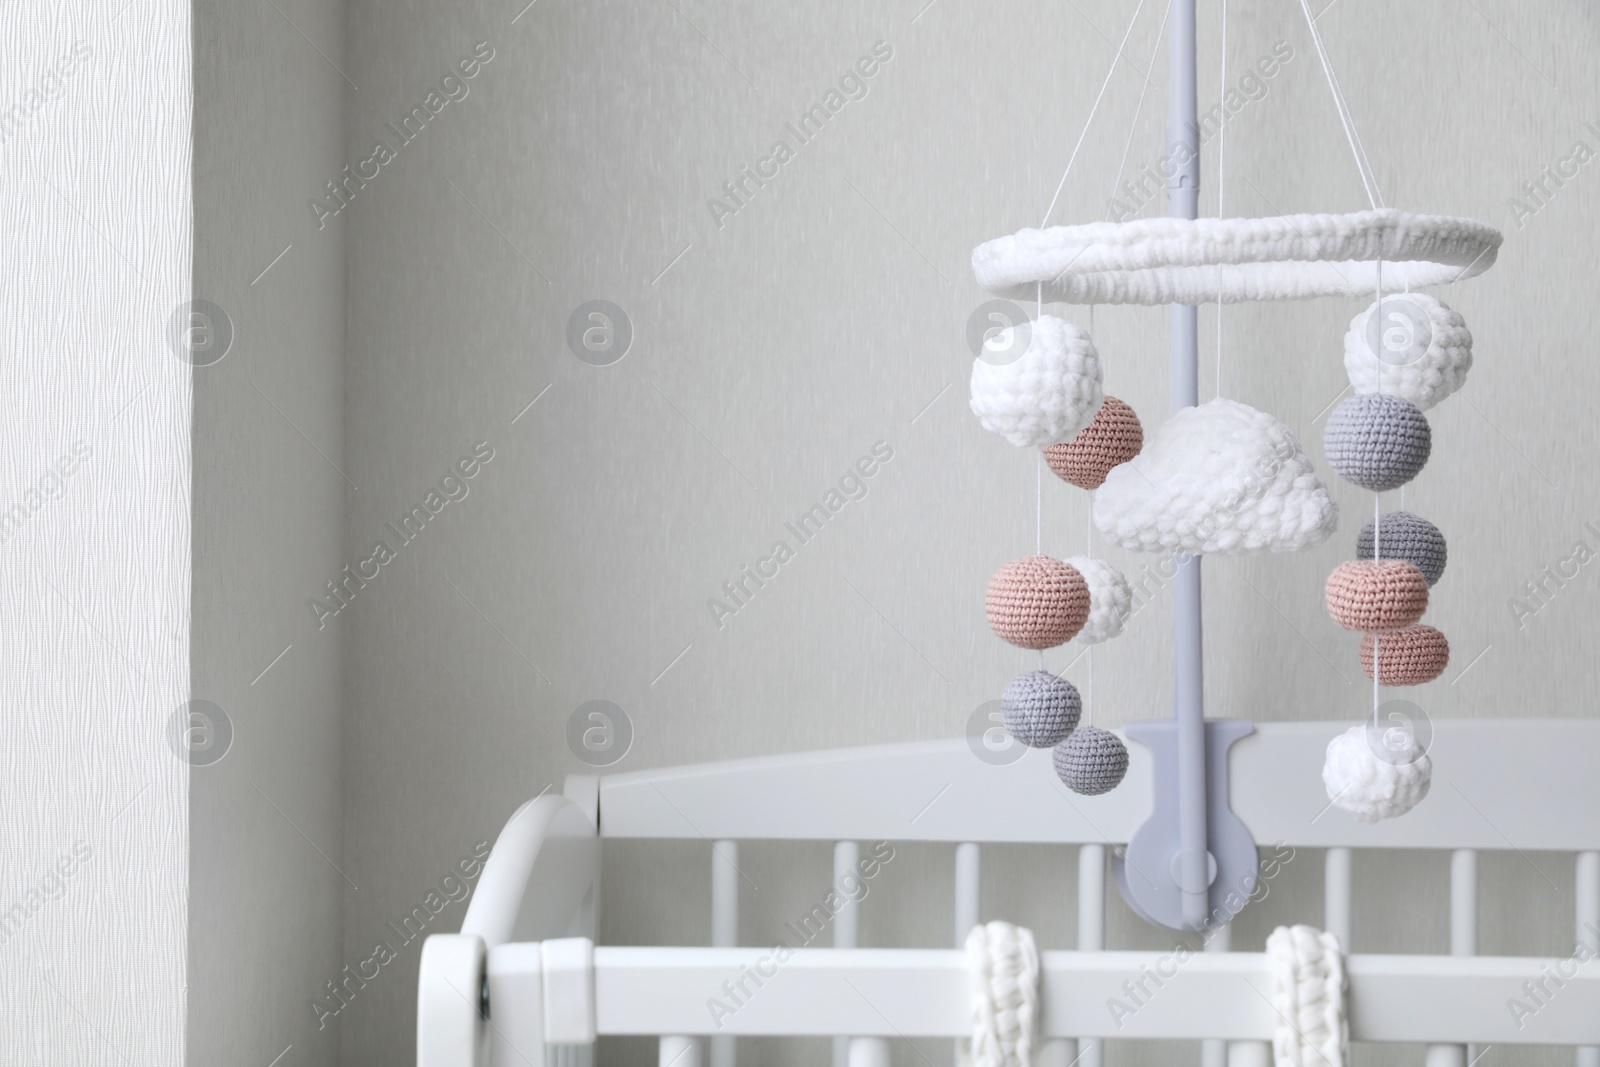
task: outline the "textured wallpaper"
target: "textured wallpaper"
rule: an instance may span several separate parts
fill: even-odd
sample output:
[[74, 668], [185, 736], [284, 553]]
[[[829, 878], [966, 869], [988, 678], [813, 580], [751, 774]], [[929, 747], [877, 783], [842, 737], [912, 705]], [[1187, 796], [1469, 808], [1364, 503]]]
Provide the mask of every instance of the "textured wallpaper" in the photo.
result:
[[190, 19], [187, 5], [164, 0], [125, 5], [68, 3], [9, 5], [0, 16], [0, 186], [5, 221], [0, 313], [0, 655], [0, 1062], [19, 1065], [180, 1064], [184, 1056], [187, 753], [190, 421], [190, 369], [208, 343], [190, 313]]

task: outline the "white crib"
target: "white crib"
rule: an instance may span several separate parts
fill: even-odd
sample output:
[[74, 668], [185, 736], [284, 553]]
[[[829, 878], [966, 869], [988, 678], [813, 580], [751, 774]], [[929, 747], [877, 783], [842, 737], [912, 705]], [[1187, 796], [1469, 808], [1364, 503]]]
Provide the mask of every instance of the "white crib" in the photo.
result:
[[[1176, 964], [1170, 953], [1103, 951], [1108, 851], [1125, 842], [1151, 809], [1151, 762], [1137, 744], [1126, 783], [1105, 797], [1085, 798], [1066, 793], [1039, 752], [1008, 766], [988, 766], [960, 739], [829, 751], [567, 780], [563, 796], [543, 796], [518, 809], [497, 839], [459, 933], [433, 935], [422, 951], [418, 1007], [418, 1067], [538, 1066], [585, 1063], [597, 1034], [660, 1036], [662, 1067], [733, 1067], [733, 1035], [835, 1035], [835, 1067], [887, 1066], [889, 1038], [963, 1036], [969, 1027], [967, 976], [959, 950], [856, 949], [854, 904], [832, 920], [832, 948], [801, 947], [779, 965], [769, 946], [737, 946], [739, 839], [834, 841], [835, 879], [857, 867], [860, 841], [956, 843], [954, 934], [978, 922], [980, 848], [991, 841], [1079, 847], [1078, 949], [1042, 952], [1040, 1032], [1050, 1059], [1097, 1067], [1104, 1038], [1202, 1039], [1207, 1065], [1267, 1065], [1275, 1019], [1264, 954], [1208, 951]], [[1432, 751], [1435, 767], [1431, 794], [1414, 812], [1394, 821], [1365, 826], [1329, 806], [1319, 777], [1325, 745], [1349, 723], [1263, 723], [1232, 749], [1230, 802], [1267, 854], [1277, 845], [1327, 850], [1325, 914], [1298, 917], [1350, 941], [1352, 848], [1450, 850], [1451, 956], [1354, 954], [1347, 959], [1351, 1040], [1424, 1043], [1428, 1067], [1467, 1067], [1469, 1045], [1575, 1045], [1577, 1067], [1600, 1067], [1600, 964], [1587, 961], [1600, 944], [1600, 721], [1480, 720], [1441, 723]], [[712, 847], [713, 947], [594, 946], [602, 837], [704, 840]], [[1575, 853], [1575, 955], [1558, 959], [1477, 956], [1477, 852], [1509, 849]], [[1124, 982], [1161, 988], [1146, 1009], [1114, 1020], [1107, 1001], [1126, 996]], [[706, 1005], [742, 976], [748, 993], [735, 1013], [714, 1020]], [[1510, 1011], [1511, 997], [1538, 1006], [1532, 1015]]]

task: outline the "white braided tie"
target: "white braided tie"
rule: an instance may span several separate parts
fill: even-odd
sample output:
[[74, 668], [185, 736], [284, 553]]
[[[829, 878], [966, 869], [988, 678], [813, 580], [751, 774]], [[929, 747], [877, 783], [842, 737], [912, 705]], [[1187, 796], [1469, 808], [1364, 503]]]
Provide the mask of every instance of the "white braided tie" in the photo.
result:
[[1039, 958], [1031, 930], [995, 920], [973, 928], [966, 939], [965, 948], [972, 1007], [972, 1037], [964, 1046], [963, 1063], [971, 1067], [1029, 1067], [1038, 1011]]
[[1349, 1046], [1345, 994], [1345, 976], [1340, 946], [1334, 935], [1303, 925], [1277, 928], [1267, 940], [1266, 949], [1273, 982], [1273, 1005], [1278, 1017], [1273, 1042], [1275, 1067], [1347, 1067]]

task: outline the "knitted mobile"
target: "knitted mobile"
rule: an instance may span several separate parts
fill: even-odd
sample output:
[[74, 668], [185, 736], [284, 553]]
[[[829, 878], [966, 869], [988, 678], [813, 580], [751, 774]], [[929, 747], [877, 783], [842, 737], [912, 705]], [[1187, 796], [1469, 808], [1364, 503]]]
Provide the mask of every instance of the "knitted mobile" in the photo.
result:
[[[974, 360], [970, 406], [982, 426], [1016, 446], [1042, 449], [1041, 458], [1062, 481], [1089, 491], [1091, 527], [1120, 549], [1188, 556], [1301, 551], [1326, 541], [1337, 525], [1338, 507], [1294, 433], [1272, 415], [1221, 395], [1222, 307], [1229, 303], [1339, 296], [1371, 300], [1344, 333], [1343, 361], [1350, 388], [1323, 428], [1323, 455], [1340, 477], [1374, 494], [1374, 516], [1357, 540], [1356, 559], [1337, 566], [1324, 587], [1328, 611], [1339, 627], [1361, 633], [1362, 668], [1373, 681], [1375, 716], [1381, 686], [1422, 684], [1440, 676], [1449, 661], [1449, 643], [1438, 629], [1420, 623], [1447, 561], [1444, 537], [1429, 521], [1403, 510], [1382, 513], [1381, 494], [1405, 487], [1425, 469], [1435, 444], [1426, 412], [1462, 387], [1472, 363], [1472, 338], [1461, 315], [1421, 289], [1470, 279], [1494, 264], [1503, 235], [1474, 220], [1401, 211], [1386, 206], [1307, 1], [1302, 8], [1368, 200], [1367, 211], [1260, 218], [1198, 218], [1192, 194], [1199, 184], [1198, 145], [1169, 133], [1169, 145], [1192, 148], [1181, 179], [1169, 183], [1173, 217], [1049, 225], [1067, 173], [1039, 225], [981, 243], [971, 255], [974, 277], [993, 296], [1032, 303], [1031, 320], [1020, 311], [994, 349], [1013, 358]], [[1131, 590], [1115, 566], [1088, 553], [1062, 561], [1044, 555], [1043, 488], [1034, 554], [1002, 565], [989, 584], [985, 612], [997, 636], [1039, 654], [1039, 669], [1014, 679], [1003, 702], [1008, 731], [1029, 746], [1055, 745], [1054, 766], [1067, 787], [1089, 796], [1114, 788], [1127, 769], [1127, 750], [1114, 733], [1090, 725], [1091, 697], [1044, 668], [1045, 651], [1075, 638], [1089, 646], [1119, 634], [1131, 612]], [[1174, 316], [1174, 392], [1180, 410], [1148, 434], [1129, 404], [1104, 392], [1105, 361], [1092, 338], [1094, 304], [1198, 305], [1217, 304], [1218, 396], [1199, 404], [1195, 317]], [[1421, 744], [1372, 742], [1373, 728], [1356, 727], [1330, 743], [1324, 777], [1331, 802], [1366, 820], [1401, 815], [1425, 796], [1432, 764]], [[1182, 627], [1187, 647], [1200, 648], [1199, 571], [1187, 570]], [[1199, 667], [1186, 672], [1174, 715], [1191, 727], [1203, 713]], [[1044, 312], [1046, 301], [1087, 307], [1086, 326]], [[1190, 745], [1183, 764], [1204, 781], [1204, 746]], [[1087, 123], [1066, 165], [1069, 173], [1088, 132]], [[1087, 121], [1091, 124], [1112, 77], [1109, 73]], [[1179, 92], [1175, 114], [1194, 105]]]

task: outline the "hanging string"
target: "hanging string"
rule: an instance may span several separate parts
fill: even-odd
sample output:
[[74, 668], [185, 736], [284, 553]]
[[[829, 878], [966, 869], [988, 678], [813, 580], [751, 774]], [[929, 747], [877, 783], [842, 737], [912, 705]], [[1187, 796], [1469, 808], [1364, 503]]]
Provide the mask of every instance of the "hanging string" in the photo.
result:
[[1042, 448], [1036, 452], [1036, 555], [1043, 556], [1042, 545], [1042, 497], [1043, 471], [1044, 461]]
[[1384, 206], [1383, 200], [1353, 119], [1346, 102], [1319, 31], [1307, 0], [1301, 0], [1301, 5], [1306, 18], [1311, 37], [1327, 80], [1365, 191], [1371, 207], [1376, 209]]
[[[1123, 58], [1123, 53], [1143, 7], [1144, 0], [1139, 0], [1122, 39], [1117, 48], [1102, 84], [1040, 224], [1041, 229], [1046, 227], [1064, 188], [1067, 179], [1084, 142], [1116, 70], [1118, 60]], [[1039, 450], [1036, 463], [1036, 554], [1043, 555], [1042, 544], [1043, 451]], [[1036, 285], [1036, 317], [1042, 317], [1042, 280]], [[1040, 649], [1039, 656], [1040, 671], [1045, 669], [1045, 653]], [[1093, 332], [1093, 308], [1091, 304], [1089, 313], [1091, 337]], [[1141, 107], [1143, 98], [1141, 91]]]
[[[1085, 682], [1082, 705], [1083, 721], [1084, 725], [1092, 725], [1093, 695], [1093, 677], [1094, 645], [1089, 645], [1085, 654], [1086, 663]], [[1086, 517], [1086, 530], [1085, 555], [1093, 559], [1093, 507], [1095, 491], [1089, 489], [1089, 505]]]
[[[1043, 556], [1042, 543], [1042, 533], [1043, 527], [1042, 514], [1044, 454], [1042, 449], [1037, 449], [1036, 454], [1036, 555]], [[1039, 668], [1042, 672], [1045, 668], [1045, 650], [1039, 649]]]
[[[1380, 686], [1381, 672], [1379, 662], [1380, 633], [1375, 631], [1372, 635], [1373, 639], [1373, 726], [1377, 729], [1380, 725], [1379, 709], [1380, 703]], [[1381, 494], [1374, 492], [1374, 542], [1373, 557], [1376, 569], [1382, 559], [1381, 552]]]
[[[1225, 217], [1224, 207], [1226, 127], [1228, 123], [1226, 100], [1228, 90], [1227, 71], [1227, 0], [1221, 0], [1221, 37], [1220, 90], [1219, 101], [1221, 105], [1218, 134], [1218, 164], [1217, 173], [1218, 199], [1217, 214], [1219, 218]], [[1216, 396], [1220, 398], [1222, 390], [1223, 338], [1223, 266], [1219, 263], [1217, 267], [1218, 291], [1216, 317]]]
[[1144, 0], [1139, 0], [1134, 13], [1122, 40], [1117, 49], [1085, 124], [1066, 166], [1039, 228], [1046, 227], [1064, 187], [1068, 175], [1083, 144], [1093, 120], [1116, 69], [1118, 59], [1122, 58], [1124, 49], [1142, 8]]
[[[1113, 181], [1107, 207], [1107, 219], [1112, 216], [1112, 206], [1129, 158], [1143, 104], [1150, 85], [1149, 79], [1145, 78], [1129, 128], [1124, 150], [1116, 175]], [[1164, 12], [1150, 59], [1147, 64], [1146, 70], [1153, 69], [1164, 36], [1172, 0], [1168, 0], [1167, 8]]]
[[[1379, 658], [1380, 654], [1381, 634], [1374, 630], [1372, 663], [1373, 669], [1373, 725], [1375, 729], [1380, 727], [1379, 711], [1381, 670]], [[1376, 571], [1381, 564], [1381, 492], [1374, 491], [1374, 532], [1373, 559]], [[1379, 348], [1382, 349], [1382, 261], [1381, 256], [1376, 260], [1376, 302], [1371, 314], [1379, 316], [1378, 325]], [[1378, 393], [1384, 393], [1384, 370], [1385, 362], [1379, 353]]]

